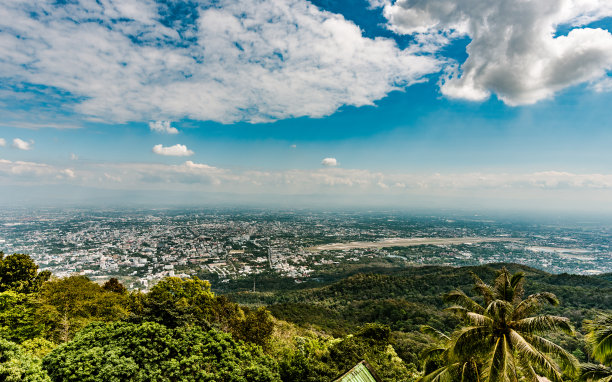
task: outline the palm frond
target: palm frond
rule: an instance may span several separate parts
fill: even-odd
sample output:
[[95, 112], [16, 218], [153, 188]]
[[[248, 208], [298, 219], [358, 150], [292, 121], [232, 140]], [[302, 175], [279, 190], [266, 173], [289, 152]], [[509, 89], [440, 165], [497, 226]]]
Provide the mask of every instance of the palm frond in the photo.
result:
[[496, 298], [509, 302], [513, 302], [514, 292], [510, 280], [510, 275], [505, 266], [499, 273], [494, 282], [494, 287]]
[[524, 336], [525, 339], [532, 345], [540, 351], [546, 353], [550, 354], [560, 359], [562, 363], [570, 372], [575, 373], [579, 370], [579, 362], [576, 357], [558, 345], [547, 339], [534, 335], [532, 336]]
[[564, 317], [548, 315], [539, 315], [541, 316], [530, 317], [510, 322], [509, 325], [512, 329], [524, 334], [533, 334], [544, 333], [553, 331], [556, 332], [560, 331], [569, 335], [574, 335], [574, 330], [569, 319]]
[[449, 312], [462, 319], [467, 319], [467, 313], [471, 311], [466, 308], [458, 305], [454, 305], [444, 309], [444, 310]]
[[505, 324], [510, 319], [513, 308], [511, 303], [507, 301], [499, 299], [496, 299], [489, 304], [486, 309], [486, 315], [490, 317], [494, 320]]
[[520, 358], [524, 358], [530, 365], [536, 365], [537, 368], [544, 372], [546, 376], [557, 382], [562, 382], [561, 372], [553, 360], [537, 349], [518, 333], [512, 329], [509, 336], [513, 346]]
[[474, 280], [474, 290], [482, 296], [483, 296], [486, 306], [495, 298], [495, 294], [494, 289], [479, 278], [474, 272], [470, 272]]
[[442, 332], [428, 325], [422, 325], [420, 328], [421, 333], [426, 334], [436, 339], [448, 340], [451, 338]]
[[541, 306], [546, 303], [556, 306], [560, 303], [554, 294], [546, 292], [541, 293], [533, 294], [529, 296], [518, 304], [514, 310], [513, 315], [514, 320], [520, 319], [528, 316], [538, 311]]
[[493, 348], [489, 356], [489, 360], [484, 371], [485, 380], [492, 382], [513, 382], [517, 381], [516, 373], [511, 350], [506, 336], [502, 335], [497, 338]]
[[538, 382], [540, 381], [538, 376], [533, 367], [525, 357], [518, 356], [517, 359], [519, 366], [523, 372], [525, 378], [527, 382]]
[[450, 366], [445, 366], [438, 369], [418, 379], [417, 382], [451, 382], [455, 380], [454, 375], [452, 371], [452, 365]]
[[582, 373], [580, 377], [580, 381], [596, 381], [607, 382], [612, 380], [612, 368], [603, 365], [589, 364], [582, 364], [580, 368], [581, 368]]
[[510, 283], [513, 289], [513, 298], [512, 303], [516, 304], [520, 302], [524, 294], [524, 284], [525, 276], [524, 272], [517, 272], [510, 278]]
[[480, 382], [480, 377], [478, 369], [478, 364], [473, 358], [463, 364], [461, 370], [461, 382]]
[[584, 327], [589, 331], [587, 335], [587, 341], [591, 344], [593, 356], [596, 360], [605, 364], [612, 363], [612, 314], [606, 313], [598, 315], [593, 321], [585, 321]]
[[466, 315], [466, 318], [468, 322], [475, 326], [490, 326], [493, 324], [493, 320], [487, 316], [472, 312], [468, 312]]
[[451, 343], [449, 347], [450, 352], [453, 359], [465, 359], [470, 357], [473, 355], [481, 353], [490, 347], [487, 342], [491, 340], [492, 329], [485, 326], [469, 326], [457, 330], [453, 335]]
[[459, 290], [454, 291], [450, 292], [444, 296], [444, 300], [449, 303], [455, 304], [463, 307], [473, 312], [480, 313], [480, 314], [484, 313], [484, 308], [477, 303], [463, 292]]
[[425, 348], [420, 354], [420, 358], [421, 360], [426, 361], [433, 358], [440, 357], [444, 357], [445, 352], [447, 352], [448, 348], [440, 345], [435, 345]]
[[510, 283], [513, 288], [516, 288], [524, 281], [525, 277], [525, 273], [523, 272], [518, 272], [514, 274], [513, 274], [510, 280]]

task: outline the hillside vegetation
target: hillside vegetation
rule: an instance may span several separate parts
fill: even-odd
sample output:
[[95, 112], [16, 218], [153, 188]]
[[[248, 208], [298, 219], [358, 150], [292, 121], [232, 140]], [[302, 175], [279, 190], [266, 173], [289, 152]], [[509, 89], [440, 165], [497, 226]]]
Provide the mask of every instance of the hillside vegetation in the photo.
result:
[[[343, 279], [283, 289], [284, 280], [278, 280], [256, 291], [216, 295], [208, 281], [192, 278], [164, 278], [148, 292], [128, 291], [115, 278], [99, 285], [79, 275], [59, 279], [39, 269], [27, 255], [0, 256], [0, 381], [331, 381], [365, 358], [385, 381], [469, 380], [498, 381], [531, 381], [536, 373], [559, 381], [596, 380], [610, 368], [609, 347], [602, 336], [612, 304], [612, 282], [609, 276], [554, 275], [514, 264], [497, 264], [467, 268], [431, 267], [389, 269], [376, 273], [355, 273]], [[482, 340], [466, 342], [458, 339], [470, 330], [480, 330]], [[524, 344], [513, 335], [498, 334], [503, 325], [523, 336]], [[484, 363], [488, 358], [502, 360], [494, 365]], [[490, 345], [505, 340], [504, 349]]]

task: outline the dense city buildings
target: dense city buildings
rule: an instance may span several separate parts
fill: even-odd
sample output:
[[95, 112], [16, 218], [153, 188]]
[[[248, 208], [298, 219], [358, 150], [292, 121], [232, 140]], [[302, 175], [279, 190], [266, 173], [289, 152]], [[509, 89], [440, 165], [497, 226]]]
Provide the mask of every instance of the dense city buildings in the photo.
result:
[[555, 273], [594, 274], [612, 272], [612, 259], [610, 245], [612, 230], [603, 225], [548, 223], [519, 221], [512, 222], [474, 216], [469, 217], [421, 216], [390, 212], [337, 212], [246, 210], [233, 209], [221, 210], [101, 210], [67, 209], [4, 210], [0, 214], [0, 249], [6, 253], [28, 253], [44, 268], [61, 277], [74, 273], [86, 275], [95, 281], [117, 276], [133, 289], [146, 289], [165, 276], [182, 276], [193, 275], [226, 283], [252, 277], [254, 285], [259, 274], [290, 278], [299, 283], [336, 270], [370, 266], [417, 266], [431, 264], [459, 266], [498, 262], [516, 262]]

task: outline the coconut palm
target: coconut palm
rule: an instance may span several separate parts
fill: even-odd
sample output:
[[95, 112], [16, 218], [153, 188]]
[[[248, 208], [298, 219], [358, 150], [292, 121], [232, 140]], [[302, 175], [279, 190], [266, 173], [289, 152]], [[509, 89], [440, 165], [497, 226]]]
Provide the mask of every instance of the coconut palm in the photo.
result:
[[459, 290], [448, 293], [444, 299], [453, 306], [447, 309], [463, 318], [465, 325], [455, 331], [444, 341], [440, 342], [439, 350], [431, 352], [444, 361], [444, 365], [423, 377], [420, 381], [464, 381], [503, 382], [538, 381], [538, 376], [545, 376], [555, 382], [562, 382], [562, 370], [557, 360], [571, 372], [577, 371], [578, 362], [574, 356], [541, 335], [551, 332], [573, 334], [573, 329], [568, 318], [549, 315], [533, 316], [543, 304], [557, 305], [559, 300], [551, 293], [537, 293], [523, 299], [524, 273], [520, 272], [512, 275], [504, 267], [498, 274], [493, 285], [488, 285], [475, 275], [475, 291], [482, 296], [484, 304], [480, 304]]
[[612, 352], [612, 314], [608, 313], [602, 313], [594, 320], [585, 322], [584, 327], [588, 330], [587, 339], [592, 348], [592, 354], [593, 358], [602, 363], [599, 365], [588, 364], [582, 366], [582, 379], [593, 381], [608, 382], [612, 381]]
[[424, 368], [426, 375], [418, 380], [419, 382], [442, 381], [446, 381], [477, 382], [481, 381], [480, 374], [478, 368], [478, 361], [472, 354], [462, 354], [458, 357], [451, 353], [452, 338], [441, 332], [429, 326], [425, 325], [420, 328], [423, 333], [427, 334], [436, 340], [435, 344], [427, 348], [421, 353], [421, 357], [424, 361]]

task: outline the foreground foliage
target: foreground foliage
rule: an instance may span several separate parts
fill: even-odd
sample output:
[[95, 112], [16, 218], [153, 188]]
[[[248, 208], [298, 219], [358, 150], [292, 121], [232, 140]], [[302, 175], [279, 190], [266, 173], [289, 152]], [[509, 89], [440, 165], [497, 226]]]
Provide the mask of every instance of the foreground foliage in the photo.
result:
[[186, 327], [171, 329], [156, 323], [133, 324], [117, 322], [106, 324], [92, 324], [80, 332], [71, 342], [61, 345], [44, 358], [44, 366], [53, 381], [198, 381], [223, 382], [228, 381], [255, 382], [280, 381], [275, 360], [264, 354], [259, 347], [234, 341], [230, 335], [217, 330], [206, 331], [193, 327]]
[[592, 348], [592, 355], [595, 360], [600, 362], [600, 365], [590, 364], [582, 365], [582, 380], [605, 382], [612, 382], [612, 314], [608, 313], [601, 313], [596, 319], [587, 321], [586, 320], [585, 327], [588, 331], [587, 338]]
[[[27, 255], [0, 256], [0, 381], [305, 381], [330, 382], [365, 358], [385, 382], [413, 382], [421, 378], [424, 381], [535, 381], [536, 375], [545, 375], [554, 381], [577, 381], [576, 361], [572, 354], [584, 361], [594, 359], [598, 364], [582, 364], [582, 381], [612, 381], [612, 368], [610, 367], [610, 306], [612, 305], [612, 283], [607, 276], [552, 275], [517, 265], [508, 265], [515, 275], [505, 269], [495, 274], [497, 267], [487, 266], [453, 269], [444, 267], [403, 268], [401, 271], [381, 270], [381, 274], [356, 274], [323, 287], [296, 287], [268, 292], [246, 292], [223, 297], [212, 292], [210, 283], [201, 279], [169, 277], [161, 280], [149, 292], [127, 291], [117, 278], [100, 285], [83, 276], [50, 278]], [[451, 308], [443, 310], [440, 295], [454, 288], [466, 288], [476, 279], [475, 293], [457, 291], [445, 294]], [[555, 295], [541, 291], [551, 290], [564, 297], [564, 306], [559, 306]], [[573, 332], [570, 321], [587, 335], [567, 336]], [[496, 277], [493, 286], [483, 283], [481, 278]], [[267, 303], [274, 316], [260, 305]], [[532, 294], [523, 299], [523, 289]]]
[[479, 304], [460, 290], [453, 291], [445, 296], [445, 300], [453, 305], [448, 309], [463, 318], [465, 325], [448, 336], [439, 333], [440, 345], [427, 353], [431, 357], [436, 356], [442, 365], [422, 378], [422, 382], [447, 380], [500, 382], [521, 380], [538, 381], [538, 376], [543, 375], [556, 382], [563, 382], [562, 371], [555, 358], [571, 373], [577, 372], [578, 362], [575, 357], [559, 346], [540, 335], [552, 332], [561, 332], [572, 335], [574, 331], [568, 318], [549, 315], [533, 316], [543, 304], [558, 305], [558, 300], [553, 294], [544, 292], [531, 295], [523, 299], [523, 291], [524, 273], [517, 273], [512, 275], [504, 268], [499, 273], [493, 285], [488, 285], [475, 275], [475, 289], [482, 297], [484, 305]]
[[0, 381], [11, 382], [49, 382], [50, 380], [46, 373], [42, 368], [40, 359], [28, 353], [15, 344], [0, 337]]

